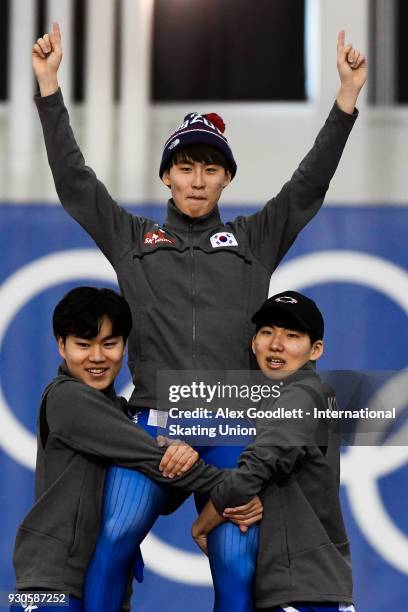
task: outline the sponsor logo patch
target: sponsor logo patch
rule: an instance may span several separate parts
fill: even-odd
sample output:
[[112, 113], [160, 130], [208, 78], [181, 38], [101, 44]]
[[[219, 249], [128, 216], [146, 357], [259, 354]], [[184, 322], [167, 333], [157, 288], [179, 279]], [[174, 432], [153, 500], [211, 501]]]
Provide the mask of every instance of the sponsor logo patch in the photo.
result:
[[176, 138], [178, 139], [176, 139], [172, 142], [171, 143], [168, 147], [169, 150], [171, 150], [177, 146], [180, 142], [180, 139]]
[[175, 244], [176, 240], [174, 238], [167, 235], [164, 230], [158, 228], [157, 230], [146, 233], [144, 236], [143, 244], [148, 245], [155, 245], [161, 243]]
[[210, 237], [210, 241], [213, 248], [228, 246], [238, 246], [237, 240], [233, 234], [228, 232], [219, 232]]
[[276, 302], [285, 303], [289, 303], [293, 304], [298, 303], [298, 300], [290, 296], [282, 296], [275, 299]]

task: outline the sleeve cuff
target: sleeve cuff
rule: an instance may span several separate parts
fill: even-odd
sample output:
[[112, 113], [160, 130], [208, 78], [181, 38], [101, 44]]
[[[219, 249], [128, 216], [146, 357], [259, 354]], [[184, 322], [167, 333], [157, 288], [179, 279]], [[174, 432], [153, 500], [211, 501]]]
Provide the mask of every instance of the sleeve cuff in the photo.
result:
[[63, 101], [63, 97], [62, 92], [60, 86], [57, 91], [47, 96], [42, 97], [38, 91], [34, 97], [34, 101], [38, 107], [52, 107], [60, 105]]
[[223, 502], [222, 500], [222, 496], [219, 495], [217, 489], [220, 487], [215, 487], [211, 493], [210, 496], [215, 508], [220, 515], [222, 515], [226, 506]]
[[338, 105], [337, 100], [335, 100], [330, 114], [333, 114], [340, 119], [354, 123], [357, 118], [359, 114], [357, 107], [355, 107], [353, 113], [348, 113], [340, 109]]

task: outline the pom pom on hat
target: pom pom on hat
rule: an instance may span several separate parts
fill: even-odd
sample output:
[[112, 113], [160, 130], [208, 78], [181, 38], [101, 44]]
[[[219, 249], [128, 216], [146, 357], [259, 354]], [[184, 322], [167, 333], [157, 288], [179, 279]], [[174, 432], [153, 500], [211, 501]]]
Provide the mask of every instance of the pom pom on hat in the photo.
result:
[[225, 128], [226, 128], [225, 124], [221, 116], [220, 116], [216, 113], [208, 113], [203, 115], [204, 117], [212, 123], [223, 133], [225, 132]]

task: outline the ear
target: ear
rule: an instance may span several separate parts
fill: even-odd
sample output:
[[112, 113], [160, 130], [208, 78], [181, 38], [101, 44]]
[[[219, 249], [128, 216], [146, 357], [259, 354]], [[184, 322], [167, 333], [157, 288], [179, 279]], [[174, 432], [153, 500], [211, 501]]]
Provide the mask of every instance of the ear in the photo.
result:
[[311, 351], [310, 359], [313, 361], [317, 361], [323, 354], [324, 350], [324, 345], [322, 340], [318, 340], [313, 343]]
[[225, 173], [225, 175], [223, 183], [223, 189], [229, 185], [232, 179], [231, 172], [228, 170], [226, 170]]
[[171, 186], [170, 172], [169, 170], [165, 170], [162, 176], [162, 181], [166, 186], [170, 188]]
[[252, 339], [252, 344], [251, 342], [252, 350], [253, 354], [256, 355], [255, 342], [256, 338], [256, 334], [255, 334]]
[[58, 335], [57, 340], [58, 350], [60, 355], [64, 360], [66, 356], [65, 347], [65, 343], [62, 337]]

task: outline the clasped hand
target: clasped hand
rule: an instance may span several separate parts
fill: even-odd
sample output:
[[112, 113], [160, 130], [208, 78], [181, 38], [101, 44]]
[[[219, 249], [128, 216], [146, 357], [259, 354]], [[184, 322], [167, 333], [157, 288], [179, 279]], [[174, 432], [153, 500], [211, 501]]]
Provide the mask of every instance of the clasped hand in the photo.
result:
[[192, 536], [199, 548], [206, 554], [208, 554], [207, 535], [216, 527], [227, 520], [239, 526], [242, 533], [245, 533], [249, 527], [261, 520], [263, 515], [263, 506], [259, 497], [255, 495], [247, 504], [232, 508], [226, 508], [222, 515], [218, 513], [212, 501], [210, 499], [192, 526]]

